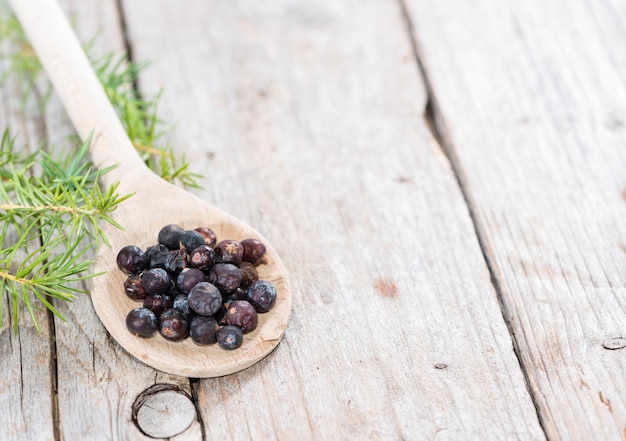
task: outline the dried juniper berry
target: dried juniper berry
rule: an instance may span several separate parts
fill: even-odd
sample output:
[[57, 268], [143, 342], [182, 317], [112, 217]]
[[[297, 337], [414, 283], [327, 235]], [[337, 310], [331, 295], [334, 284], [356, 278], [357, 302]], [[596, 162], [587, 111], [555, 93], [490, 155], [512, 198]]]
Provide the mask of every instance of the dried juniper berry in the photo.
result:
[[209, 273], [209, 281], [212, 283], [225, 295], [234, 293], [241, 283], [242, 277], [241, 272], [236, 265], [228, 263], [218, 263], [212, 267]]
[[145, 271], [141, 274], [141, 280], [144, 287], [147, 293], [152, 294], [159, 294], [164, 293], [171, 288], [171, 280], [169, 275], [164, 269], [160, 268], [153, 268]]
[[199, 232], [192, 230], [187, 230], [182, 233], [180, 240], [182, 245], [189, 254], [196, 248], [200, 246], [205, 244], [205, 241], [203, 237]]
[[148, 294], [143, 300], [143, 304], [144, 308], [148, 309], [155, 313], [158, 316], [164, 311], [172, 307], [172, 302], [171, 298], [167, 295], [163, 294]]
[[243, 248], [243, 261], [249, 262], [256, 266], [263, 262], [266, 252], [266, 248], [264, 244], [260, 241], [256, 239], [251, 238], [240, 241]]
[[133, 245], [129, 245], [122, 248], [119, 252], [116, 259], [118, 267], [127, 274], [133, 274], [141, 272], [148, 264], [148, 258], [144, 252], [138, 247]]
[[242, 277], [241, 283], [241, 287], [245, 289], [246, 288], [259, 279], [258, 272], [256, 268], [252, 263], [243, 261], [239, 267]]
[[188, 303], [191, 309], [200, 315], [211, 316], [215, 314], [222, 306], [222, 296], [220, 292], [213, 284], [206, 282], [201, 282], [194, 286], [188, 296]]
[[187, 255], [183, 249], [178, 249], [176, 250], [171, 250], [168, 255], [165, 259], [164, 268], [168, 271], [177, 273], [181, 271], [185, 268]]
[[159, 244], [147, 247], [146, 254], [149, 259], [149, 268], [165, 268], [165, 263], [169, 256], [170, 251], [166, 246]]
[[184, 268], [177, 277], [176, 285], [181, 292], [185, 294], [188, 294], [194, 286], [201, 282], [203, 282], [205, 277], [204, 273], [200, 270], [196, 268]]
[[232, 302], [227, 309], [226, 318], [226, 324], [240, 327], [244, 334], [252, 331], [257, 328], [258, 320], [257, 310], [248, 302], [244, 300], [237, 300]]
[[185, 294], [179, 294], [173, 299], [173, 303], [172, 307], [177, 310], [181, 312], [185, 318], [189, 321], [196, 313], [189, 307], [188, 300], [188, 296]]
[[247, 290], [248, 302], [255, 308], [257, 312], [268, 312], [274, 305], [276, 300], [277, 292], [273, 284], [264, 280], [259, 280], [250, 285]]
[[206, 245], [201, 245], [192, 251], [189, 255], [189, 266], [197, 268], [203, 270], [207, 270], [211, 268], [215, 262], [215, 251], [210, 247]]
[[173, 250], [180, 248], [181, 237], [184, 231], [184, 229], [178, 225], [174, 224], [164, 226], [159, 232], [158, 235], [158, 243], [163, 245], [167, 247], [168, 249]]
[[163, 337], [169, 340], [174, 341], [182, 340], [188, 336], [189, 324], [180, 311], [172, 308], [165, 311], [159, 316], [160, 328], [160, 332]]
[[217, 335], [217, 341], [220, 346], [224, 349], [228, 350], [232, 350], [236, 349], [240, 347], [243, 341], [243, 335], [242, 331], [239, 327], [232, 325], [226, 325], [218, 330]]
[[203, 345], [208, 345], [216, 343], [216, 337], [219, 327], [217, 321], [212, 317], [202, 316], [198, 315], [191, 320], [189, 334], [191, 338], [196, 344]]
[[126, 325], [128, 330], [135, 335], [141, 337], [149, 337], [157, 330], [158, 324], [157, 316], [151, 311], [145, 308], [135, 308], [129, 312], [126, 318]]
[[127, 296], [133, 300], [137, 300], [142, 299], [146, 297], [147, 293], [141, 281], [139, 274], [131, 274], [124, 283], [124, 289]]
[[211, 247], [213, 247], [216, 245], [217, 241], [215, 232], [211, 229], [206, 227], [199, 227], [194, 229], [194, 230], [202, 235], [205, 241], [205, 244]]
[[216, 261], [220, 263], [231, 263], [235, 265], [241, 264], [243, 256], [243, 247], [239, 241], [229, 239], [221, 241], [215, 245]]

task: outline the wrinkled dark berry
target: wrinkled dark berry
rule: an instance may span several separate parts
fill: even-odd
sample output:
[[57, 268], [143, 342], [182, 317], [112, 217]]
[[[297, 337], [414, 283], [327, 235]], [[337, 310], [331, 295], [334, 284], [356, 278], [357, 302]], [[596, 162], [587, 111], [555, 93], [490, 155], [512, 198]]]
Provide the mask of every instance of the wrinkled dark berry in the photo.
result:
[[217, 341], [220, 346], [224, 349], [228, 350], [232, 350], [236, 349], [240, 347], [243, 341], [243, 335], [242, 331], [239, 327], [232, 325], [226, 325], [218, 330], [217, 335]]
[[242, 277], [241, 272], [238, 267], [233, 264], [227, 263], [218, 263], [212, 267], [209, 273], [209, 281], [212, 283], [225, 295], [234, 293], [241, 283]]
[[206, 282], [201, 282], [194, 286], [188, 296], [188, 305], [198, 314], [206, 316], [211, 316], [217, 312], [222, 306], [222, 297], [220, 292], [213, 284]]
[[215, 262], [215, 251], [210, 247], [206, 245], [201, 245], [192, 251], [189, 256], [189, 262], [190, 266], [203, 270], [207, 270], [211, 268]]
[[149, 261], [149, 268], [165, 268], [165, 263], [169, 255], [169, 250], [165, 245], [157, 244], [159, 245], [154, 245], [147, 248], [146, 253], [148, 257]]
[[182, 293], [188, 294], [194, 286], [203, 281], [205, 277], [203, 272], [196, 268], [185, 268], [180, 273], [177, 278], [176, 285]]
[[144, 308], [135, 308], [129, 312], [126, 318], [126, 325], [128, 330], [132, 333], [140, 337], [149, 337], [157, 330], [158, 324], [157, 317], [151, 310]]
[[141, 278], [142, 283], [146, 291], [150, 294], [159, 294], [163, 293], [167, 291], [171, 288], [171, 280], [168, 274], [164, 269], [158, 268], [153, 268], [142, 273]]
[[163, 245], [167, 247], [168, 249], [173, 250], [180, 248], [180, 242], [184, 229], [178, 225], [172, 224], [164, 226], [159, 232], [158, 235], [158, 242]]
[[180, 242], [188, 253], [191, 253], [193, 250], [201, 245], [204, 245], [205, 243], [204, 237], [198, 232], [193, 230], [185, 230], [181, 236]]
[[266, 248], [263, 243], [256, 239], [249, 238], [240, 242], [243, 247], [243, 261], [249, 262], [256, 266], [262, 263], [264, 257], [266, 253]]
[[198, 315], [191, 320], [189, 334], [194, 342], [200, 345], [209, 345], [216, 342], [217, 332], [219, 327], [216, 320], [212, 317]]
[[255, 309], [250, 303], [244, 300], [238, 300], [231, 303], [227, 310], [226, 319], [226, 323], [229, 325], [239, 326], [244, 334], [252, 331], [257, 328], [258, 320], [257, 312]]
[[175, 309], [168, 309], [161, 314], [159, 318], [160, 326], [160, 332], [163, 337], [169, 340], [176, 341], [184, 339], [188, 336], [189, 325], [187, 321], [183, 316], [181, 312]]
[[179, 294], [174, 298], [172, 307], [177, 310], [181, 312], [186, 319], [189, 320], [196, 314], [189, 306], [188, 301], [188, 296], [185, 294]]
[[266, 312], [275, 305], [277, 294], [275, 287], [269, 282], [260, 280], [256, 266], [267, 261], [265, 244], [256, 239], [249, 238], [241, 241], [229, 239], [218, 242], [214, 231], [206, 226], [185, 231], [180, 225], [169, 224], [159, 231], [157, 244], [147, 248], [145, 252], [133, 245], [125, 246], [117, 255], [118, 266], [129, 276], [124, 283], [125, 294], [132, 299], [143, 300], [143, 308], [136, 308], [127, 315], [126, 323], [130, 331], [141, 336], [151, 336], [157, 329], [167, 340], [181, 340], [189, 336], [197, 345], [209, 345], [217, 341], [222, 348], [229, 350], [239, 348], [243, 342], [243, 335], [252, 331], [258, 326], [258, 313]]
[[202, 235], [205, 241], [205, 244], [213, 248], [215, 245], [217, 241], [215, 232], [211, 229], [206, 227], [199, 227], [194, 229], [194, 230]]
[[158, 316], [164, 311], [172, 307], [172, 301], [170, 297], [164, 294], [148, 294], [143, 300], [143, 307], [150, 310]]
[[186, 264], [186, 259], [187, 255], [185, 251], [181, 249], [176, 250], [171, 250], [165, 260], [164, 268], [169, 271], [174, 272], [180, 272], [185, 268]]
[[139, 274], [131, 274], [124, 283], [124, 287], [126, 295], [130, 298], [135, 300], [142, 299], [146, 297], [147, 293], [145, 289], [142, 284]]
[[243, 247], [239, 241], [233, 240], [223, 240], [216, 244], [215, 247], [216, 261], [220, 263], [231, 263], [235, 265], [241, 264], [243, 256]]
[[144, 252], [138, 247], [133, 245], [129, 245], [122, 248], [119, 252], [116, 259], [118, 267], [127, 274], [133, 274], [141, 272], [148, 264], [148, 258]]
[[276, 300], [277, 292], [273, 284], [267, 281], [259, 280], [248, 287], [247, 294], [249, 303], [255, 308], [257, 312], [268, 312], [274, 305]]
[[241, 283], [241, 287], [245, 289], [246, 288], [259, 279], [258, 272], [256, 268], [252, 263], [243, 261], [239, 267], [242, 277]]

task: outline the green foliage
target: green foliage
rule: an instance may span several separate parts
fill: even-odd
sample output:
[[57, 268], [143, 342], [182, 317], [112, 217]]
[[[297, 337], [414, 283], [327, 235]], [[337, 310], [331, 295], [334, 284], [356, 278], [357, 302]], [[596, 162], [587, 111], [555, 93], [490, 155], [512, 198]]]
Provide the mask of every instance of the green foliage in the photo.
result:
[[[85, 253], [106, 239], [101, 227], [103, 221], [121, 228], [109, 215], [131, 195], [117, 195], [117, 184], [103, 192], [98, 184], [99, 171], [92, 171], [88, 158], [88, 139], [78, 150], [76, 155], [71, 159], [58, 159], [38, 148], [37, 153], [28, 155], [16, 153], [15, 140], [5, 129], [0, 146], [0, 161], [3, 165], [0, 183], [0, 287], [9, 294], [13, 327], [17, 329], [17, 316], [20, 305], [25, 306], [38, 331], [39, 327], [29, 293], [33, 293], [36, 299], [56, 315], [60, 315], [50, 299], [71, 300], [83, 290], [76, 288], [76, 283], [94, 275], [87, 272], [93, 262], [84, 258]], [[33, 173], [34, 168], [42, 168], [40, 175]]]

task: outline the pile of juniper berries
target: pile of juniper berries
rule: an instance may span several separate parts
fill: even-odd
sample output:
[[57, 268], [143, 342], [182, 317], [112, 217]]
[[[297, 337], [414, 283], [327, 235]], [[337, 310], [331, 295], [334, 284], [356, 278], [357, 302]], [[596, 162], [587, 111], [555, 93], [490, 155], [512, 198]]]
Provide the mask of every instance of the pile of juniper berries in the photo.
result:
[[129, 276], [124, 283], [125, 293], [129, 298], [143, 302], [143, 306], [131, 310], [125, 319], [128, 331], [140, 337], [149, 337], [158, 331], [166, 340], [177, 341], [190, 337], [197, 345], [209, 345], [217, 342], [222, 348], [230, 350], [241, 346], [244, 334], [254, 330], [258, 322], [258, 313], [268, 312], [275, 304], [277, 291], [269, 281], [260, 280], [256, 267], [265, 261], [266, 248], [262, 242], [252, 238], [239, 241], [229, 239], [218, 242], [215, 233], [210, 228], [200, 227], [193, 230], [185, 230], [174, 223], [162, 228], [158, 234], [158, 244], [148, 247], [145, 251], [134, 245], [124, 246], [117, 255], [117, 266]]

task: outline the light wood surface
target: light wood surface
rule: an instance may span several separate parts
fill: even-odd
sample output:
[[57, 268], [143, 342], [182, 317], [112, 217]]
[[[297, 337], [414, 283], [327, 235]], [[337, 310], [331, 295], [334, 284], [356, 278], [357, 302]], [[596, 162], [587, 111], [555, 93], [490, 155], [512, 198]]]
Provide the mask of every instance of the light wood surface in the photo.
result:
[[[565, 440], [625, 440], [626, 434], [625, 350], [619, 338], [626, 336], [624, 182], [624, 86], [620, 74], [624, 65], [624, 7], [616, 2], [492, 2], [360, 0], [303, 2], [295, 0], [241, 1], [67, 1], [63, 3], [67, 16], [76, 16], [76, 32], [86, 41], [99, 29], [96, 51], [121, 50], [127, 39], [134, 61], [152, 61], [139, 77], [140, 93], [151, 94], [164, 87], [161, 115], [175, 124], [169, 143], [192, 160], [193, 171], [203, 174], [205, 189], [194, 193], [256, 227], [271, 242], [292, 277], [293, 309], [283, 341], [268, 357], [239, 373], [211, 379], [191, 380], [150, 369], [118, 345], [100, 323], [87, 296], [61, 308], [69, 322], [52, 321], [50, 331], [39, 337], [23, 322], [19, 342], [0, 363], [3, 372], [28, 372], [6, 378], [0, 429], [0, 439], [84, 439], [149, 440], [142, 430], [156, 420], [154, 436], [176, 440], [248, 439]], [[43, 135], [60, 142], [72, 129], [56, 96], [42, 115], [35, 106], [22, 108], [16, 84], [2, 84], [0, 123], [16, 126], [33, 147]], [[6, 328], [0, 336], [4, 348], [17, 339]], [[44, 364], [34, 365], [31, 351], [44, 356]], [[58, 383], [57, 405], [52, 385]]]
[[[626, 186], [626, 134], [624, 130], [626, 91], [623, 79], [625, 56], [624, 23], [612, 20], [626, 17], [626, 4], [618, 2], [555, 1], [547, 2], [472, 2], [471, 6], [453, 1], [436, 2], [409, 0], [415, 37], [421, 50], [436, 101], [442, 131], [458, 170], [491, 265], [543, 425], [550, 439], [621, 440], [626, 436], [626, 351], [605, 349], [603, 341], [626, 335], [626, 235], [624, 190]], [[475, 109], [475, 117], [468, 118], [469, 109]]]
[[[53, 345], [50, 329], [50, 319], [46, 311], [34, 311], [43, 334], [39, 335], [28, 314], [26, 308], [21, 308], [18, 319], [18, 331], [14, 334], [10, 296], [3, 291], [0, 303], [3, 315], [3, 321], [0, 333], [0, 408], [4, 410], [1, 419], [0, 438], [24, 441], [35, 439], [51, 439], [54, 435], [54, 401], [52, 377], [54, 373], [50, 362], [53, 351]], [[9, 125], [17, 131], [34, 135], [21, 137], [25, 149], [32, 152], [37, 148], [37, 141], [42, 135], [42, 130], [37, 118], [32, 119], [24, 116], [30, 112], [38, 110], [31, 100], [24, 105], [24, 97], [17, 78], [10, 76], [0, 88], [0, 119], [2, 126]], [[0, 47], [3, 54], [16, 49], [5, 41]], [[0, 72], [8, 68], [6, 61], [0, 60]], [[25, 253], [19, 253], [15, 259], [23, 258]], [[4, 6], [0, 11], [7, 13], [8, 7]]]

